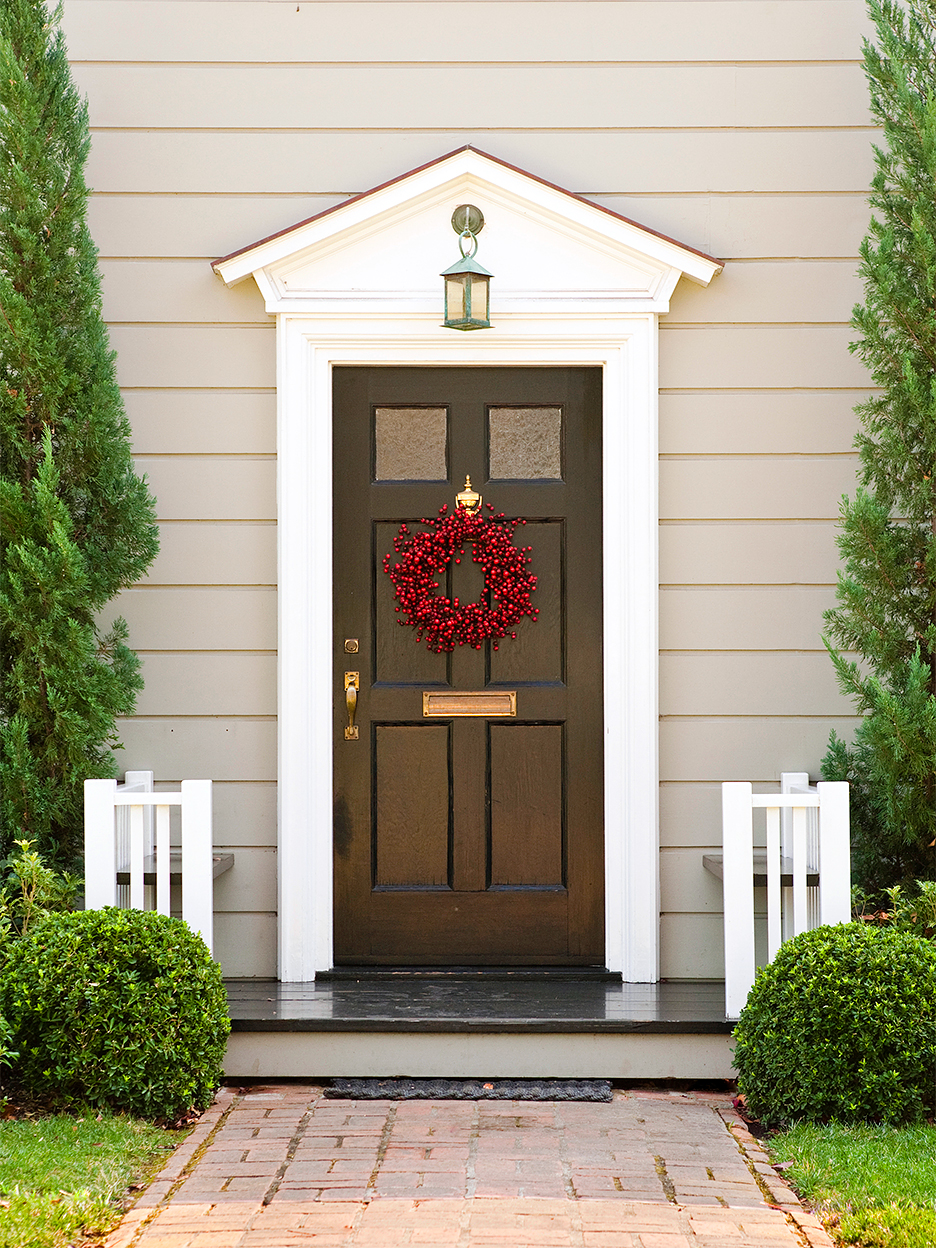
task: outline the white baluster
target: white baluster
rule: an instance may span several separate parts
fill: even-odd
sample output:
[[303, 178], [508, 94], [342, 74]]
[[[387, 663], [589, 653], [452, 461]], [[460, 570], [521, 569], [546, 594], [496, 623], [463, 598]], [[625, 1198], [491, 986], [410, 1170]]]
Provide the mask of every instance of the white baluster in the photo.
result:
[[771, 807], [766, 809], [766, 839], [768, 882], [767, 887], [768, 931], [768, 961], [773, 961], [782, 939], [781, 857], [781, 829], [780, 808]]
[[171, 885], [170, 838], [170, 809], [168, 805], [160, 805], [155, 808], [156, 816], [155, 856], [156, 864], [156, 908], [159, 914], [171, 915], [170, 892]]

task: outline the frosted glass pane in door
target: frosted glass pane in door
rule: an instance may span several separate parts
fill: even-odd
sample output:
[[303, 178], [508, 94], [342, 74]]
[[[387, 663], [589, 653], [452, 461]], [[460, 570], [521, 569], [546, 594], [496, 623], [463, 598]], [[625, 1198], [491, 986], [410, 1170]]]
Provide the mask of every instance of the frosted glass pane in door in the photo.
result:
[[490, 479], [562, 479], [561, 449], [562, 409], [558, 407], [498, 407], [489, 408], [489, 453]]
[[443, 481], [447, 479], [446, 447], [447, 437], [447, 410], [443, 407], [376, 407], [375, 412], [376, 480], [402, 480]]

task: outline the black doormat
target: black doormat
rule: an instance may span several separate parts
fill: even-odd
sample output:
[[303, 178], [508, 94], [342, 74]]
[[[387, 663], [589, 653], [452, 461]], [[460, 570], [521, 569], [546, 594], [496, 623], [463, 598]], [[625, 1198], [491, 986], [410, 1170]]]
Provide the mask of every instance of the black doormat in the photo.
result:
[[333, 1099], [431, 1100], [493, 1100], [609, 1102], [613, 1099], [609, 1080], [474, 1080], [395, 1078], [389, 1079], [335, 1078], [324, 1091], [324, 1097]]

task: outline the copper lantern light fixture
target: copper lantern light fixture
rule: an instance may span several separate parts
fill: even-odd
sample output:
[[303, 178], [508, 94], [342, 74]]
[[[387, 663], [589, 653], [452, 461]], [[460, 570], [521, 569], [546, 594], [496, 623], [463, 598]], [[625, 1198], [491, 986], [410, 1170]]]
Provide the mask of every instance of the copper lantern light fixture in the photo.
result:
[[490, 328], [489, 291], [492, 274], [475, 259], [478, 245], [477, 236], [485, 224], [481, 210], [472, 205], [460, 205], [452, 215], [452, 226], [458, 235], [461, 258], [441, 274], [445, 280], [445, 312], [444, 327], [466, 331]]

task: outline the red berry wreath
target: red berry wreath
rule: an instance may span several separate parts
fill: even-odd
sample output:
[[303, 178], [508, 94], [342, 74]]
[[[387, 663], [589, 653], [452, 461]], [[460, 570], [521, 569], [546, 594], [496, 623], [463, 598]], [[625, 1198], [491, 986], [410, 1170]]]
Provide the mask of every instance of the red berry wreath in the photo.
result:
[[[382, 563], [396, 590], [397, 610], [408, 617], [397, 622], [417, 630], [417, 640], [425, 639], [431, 652], [449, 652], [464, 644], [479, 650], [488, 638], [494, 642], [510, 634], [524, 615], [535, 619], [538, 612], [529, 602], [536, 586], [536, 577], [525, 570], [531, 547], [517, 548], [513, 541], [514, 529], [527, 521], [477, 511], [472, 513], [459, 506], [449, 515], [447, 506], [442, 506], [438, 518], [420, 520], [428, 529], [412, 534], [404, 522], [393, 542], [398, 561], [389, 553]], [[484, 569], [484, 590], [480, 600], [466, 604], [438, 595], [439, 583], [435, 578], [445, 571], [452, 559], [459, 564], [467, 542], [473, 543], [473, 561]]]

